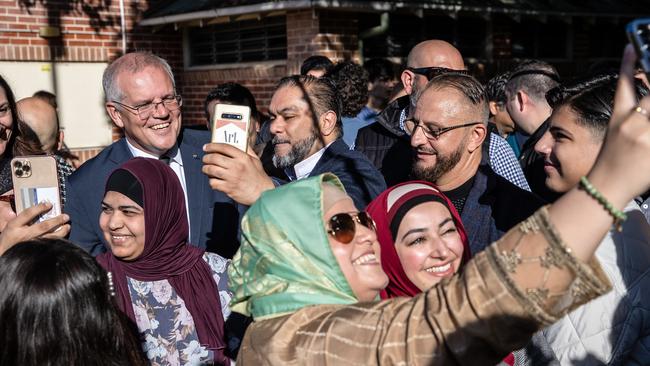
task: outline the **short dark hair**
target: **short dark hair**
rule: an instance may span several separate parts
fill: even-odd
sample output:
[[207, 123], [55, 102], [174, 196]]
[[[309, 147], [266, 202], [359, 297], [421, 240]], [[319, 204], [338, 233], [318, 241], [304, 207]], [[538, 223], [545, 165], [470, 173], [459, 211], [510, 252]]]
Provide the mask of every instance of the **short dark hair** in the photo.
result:
[[522, 90], [537, 102], [543, 101], [547, 92], [551, 89], [559, 85], [560, 79], [558, 72], [553, 66], [546, 62], [538, 60], [524, 60], [512, 70], [507, 84], [506, 89], [509, 94], [513, 95]]
[[487, 123], [489, 116], [489, 107], [485, 90], [481, 83], [474, 77], [465, 73], [457, 72], [452, 71], [440, 74], [431, 79], [427, 85], [417, 98], [419, 98], [425, 90], [432, 88], [437, 90], [445, 88], [450, 88], [459, 92], [474, 106], [478, 108], [482, 118], [481, 122]]
[[332, 81], [328, 78], [318, 78], [308, 75], [293, 75], [282, 78], [277, 85], [276, 91], [284, 87], [296, 87], [302, 90], [304, 100], [306, 101], [313, 116], [314, 129], [319, 132], [318, 118], [324, 113], [331, 110], [335, 112], [336, 116], [336, 126], [339, 136], [343, 134], [341, 117], [342, 103], [336, 88]]
[[237, 105], [242, 105], [250, 107], [251, 111], [251, 118], [260, 121], [260, 116], [256, 104], [255, 98], [248, 88], [240, 84], [233, 82], [225, 82], [227, 83], [220, 84], [209, 92], [204, 102], [204, 110], [206, 115], [206, 119], [209, 118], [210, 114], [208, 110], [208, 105], [211, 101], [216, 100]]
[[368, 80], [373, 83], [377, 81], [384, 81], [393, 80], [397, 78], [396, 65], [392, 62], [386, 59], [377, 58], [366, 61], [363, 66], [368, 73]]
[[42, 239], [19, 243], [0, 256], [0, 341], [5, 351], [0, 354], [0, 364], [25, 366], [74, 364], [81, 365], [144, 365], [145, 361], [138, 341], [132, 329], [128, 327], [125, 318], [115, 305], [111, 296], [107, 274], [92, 257], [74, 244], [65, 240], [49, 240]]
[[489, 102], [495, 102], [498, 104], [505, 104], [507, 101], [506, 93], [505, 92], [506, 86], [510, 77], [510, 72], [506, 72], [497, 75], [490, 79], [487, 83], [485, 88], [487, 97]]
[[326, 73], [333, 65], [332, 61], [328, 58], [324, 56], [319, 55], [315, 55], [309, 57], [304, 60], [301, 66], [300, 71], [300, 75], [307, 75], [308, 72], [312, 70], [321, 70]]
[[[609, 122], [612, 116], [618, 79], [617, 74], [605, 74], [554, 88], [547, 93], [546, 98], [549, 104], [554, 110], [563, 106], [568, 106], [577, 116], [577, 122], [581, 125], [591, 130], [594, 136], [603, 139], [606, 133]], [[637, 102], [642, 98], [648, 95], [649, 91], [641, 81], [635, 79], [635, 94]]]
[[[8, 83], [4, 77], [0, 74], [0, 88], [4, 90], [8, 103], [9, 108], [12, 114], [12, 124], [11, 128], [16, 129], [17, 122], [18, 118], [17, 106], [15, 97]], [[11, 157], [15, 140], [17, 134], [16, 131], [13, 131], [6, 145], [5, 150], [2, 156], [6, 158]]]
[[368, 101], [368, 72], [361, 66], [349, 61], [344, 61], [336, 64], [326, 73], [324, 77], [329, 78], [334, 84], [339, 93], [342, 104], [342, 117], [355, 117], [361, 111]]

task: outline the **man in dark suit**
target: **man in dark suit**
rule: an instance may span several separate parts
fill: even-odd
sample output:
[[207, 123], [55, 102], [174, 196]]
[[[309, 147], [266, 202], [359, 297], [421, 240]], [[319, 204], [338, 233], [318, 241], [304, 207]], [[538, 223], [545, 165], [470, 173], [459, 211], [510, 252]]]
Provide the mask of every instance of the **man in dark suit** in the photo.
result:
[[[272, 119], [270, 129], [274, 136], [271, 142], [273, 146], [273, 164], [278, 168], [283, 169], [291, 181], [330, 172], [338, 176], [346, 190], [358, 208], [363, 209], [373, 199], [386, 188], [383, 177], [367, 158], [359, 152], [349, 150], [349, 146], [342, 140], [341, 103], [334, 85], [328, 79], [319, 79], [309, 76], [290, 76], [281, 80], [272, 98], [269, 110]], [[213, 188], [223, 191], [238, 202], [248, 205], [255, 201], [262, 192], [284, 182], [279, 179], [272, 179], [265, 174], [257, 158], [224, 144], [209, 144], [206, 148], [204, 172], [211, 177], [211, 184]]]
[[109, 65], [104, 73], [103, 84], [106, 100], [106, 109], [113, 122], [123, 130], [125, 137], [111, 144], [98, 155], [81, 166], [68, 180], [68, 194], [65, 210], [70, 216], [72, 226], [70, 239], [94, 255], [104, 252], [106, 240], [99, 226], [99, 218], [105, 183], [109, 174], [122, 163], [136, 156], [159, 159], [167, 163], [177, 175], [185, 193], [185, 201], [190, 229], [190, 243], [226, 257], [232, 257], [238, 247], [237, 239], [239, 216], [238, 205], [223, 193], [211, 189], [206, 176], [201, 173], [202, 146], [209, 141], [209, 132], [203, 131], [181, 130], [181, 113], [182, 99], [176, 92], [173, 74], [166, 61], [149, 53], [136, 52], [122, 56]]
[[512, 227], [534, 213], [543, 203], [537, 196], [516, 186], [494, 172], [482, 158], [482, 145], [488, 133], [487, 127], [489, 110], [485, 92], [481, 84], [475, 78], [462, 73], [450, 72], [433, 77], [419, 95], [412, 116], [405, 121], [405, 130], [411, 137], [411, 145], [415, 153], [412, 173], [416, 178], [432, 182], [448, 196], [460, 214], [470, 242], [471, 253], [475, 254], [499, 238]]

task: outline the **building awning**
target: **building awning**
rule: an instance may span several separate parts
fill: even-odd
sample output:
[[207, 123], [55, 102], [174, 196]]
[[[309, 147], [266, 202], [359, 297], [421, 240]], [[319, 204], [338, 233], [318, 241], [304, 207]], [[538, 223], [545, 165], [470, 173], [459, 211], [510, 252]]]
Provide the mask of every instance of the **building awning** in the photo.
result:
[[180, 25], [205, 22], [209, 24], [226, 20], [236, 20], [243, 17], [272, 15], [292, 10], [315, 8], [322, 8], [353, 11], [378, 12], [435, 10], [451, 13], [465, 12], [487, 14], [500, 14], [543, 16], [583, 16], [616, 18], [617, 17], [639, 17], [650, 14], [650, 0], [604, 0], [592, 1], [570, 0], [563, 1], [551, 0], [423, 0], [389, 1], [339, 0], [299, 0], [287, 1], [241, 0], [170, 0], [148, 10], [139, 24], [143, 26], [158, 26], [168, 24]]

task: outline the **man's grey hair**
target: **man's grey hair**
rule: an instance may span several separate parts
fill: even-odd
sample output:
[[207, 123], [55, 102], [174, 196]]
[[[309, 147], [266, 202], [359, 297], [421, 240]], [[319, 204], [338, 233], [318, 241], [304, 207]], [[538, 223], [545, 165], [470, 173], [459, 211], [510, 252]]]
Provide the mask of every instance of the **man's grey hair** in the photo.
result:
[[535, 60], [529, 60], [521, 63], [512, 70], [506, 88], [507, 95], [511, 98], [520, 91], [523, 91], [537, 103], [542, 102], [546, 103], [546, 93], [553, 88], [559, 85], [560, 78], [558, 73], [553, 66], [543, 61]]
[[115, 101], [123, 101], [124, 94], [118, 85], [117, 80], [118, 75], [122, 72], [136, 73], [141, 71], [147, 67], [157, 67], [164, 71], [170, 78], [175, 92], [176, 89], [174, 76], [169, 64], [164, 59], [149, 52], [132, 52], [124, 55], [113, 61], [105, 70], [103, 74], [102, 83], [106, 102]]

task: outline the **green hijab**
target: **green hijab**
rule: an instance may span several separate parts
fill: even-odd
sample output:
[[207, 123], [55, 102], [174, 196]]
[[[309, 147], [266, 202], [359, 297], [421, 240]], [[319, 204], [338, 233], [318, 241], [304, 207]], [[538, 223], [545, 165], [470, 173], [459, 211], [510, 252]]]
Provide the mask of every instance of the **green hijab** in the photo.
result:
[[344, 191], [341, 182], [332, 173], [293, 182], [263, 193], [254, 205], [249, 208], [242, 221], [242, 236], [241, 245], [229, 268], [229, 286], [234, 294], [231, 304], [231, 310], [259, 319], [276, 317], [293, 312], [306, 306], [324, 304], [352, 304], [358, 301], [354, 295], [331, 249], [323, 222], [323, 184], [332, 184]]

